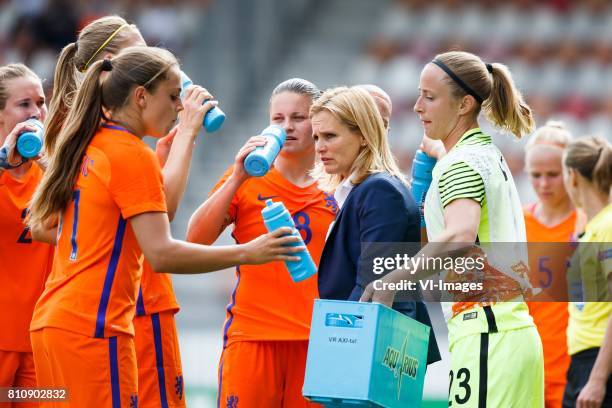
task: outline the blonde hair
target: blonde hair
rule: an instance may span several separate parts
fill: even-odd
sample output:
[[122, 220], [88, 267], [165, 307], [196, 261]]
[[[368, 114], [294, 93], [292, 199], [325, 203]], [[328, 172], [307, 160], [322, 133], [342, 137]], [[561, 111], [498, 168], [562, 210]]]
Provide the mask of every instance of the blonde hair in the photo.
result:
[[564, 149], [572, 140], [572, 134], [566, 127], [563, 122], [560, 121], [548, 120], [545, 125], [538, 128], [536, 130], [530, 138], [525, 146], [526, 151], [537, 145], [544, 145], [555, 146]]
[[[131, 47], [125, 49], [110, 61], [96, 61], [89, 69], [66, 118], [66, 122], [60, 133], [56, 150], [32, 200], [29, 224], [33, 226], [42, 225], [63, 210], [70, 201], [79, 170], [87, 148], [97, 131], [103, 117], [103, 108], [112, 111], [124, 107], [135, 87], [142, 86], [150, 92], [154, 91], [160, 82], [167, 79], [168, 70], [174, 65], [178, 64], [175, 58], [169, 51], [153, 47]], [[104, 70], [110, 71], [102, 81], [101, 75]]]
[[600, 191], [605, 194], [611, 194], [610, 190], [612, 181], [612, 145], [602, 137], [594, 136], [585, 136], [570, 143], [567, 147], [564, 158], [564, 163], [566, 167], [574, 169], [595, 186]]
[[[355, 87], [359, 87], [365, 90], [373, 96], [377, 107], [381, 113], [381, 115], [385, 129], [389, 130], [390, 123], [389, 123], [392, 112], [392, 102], [391, 98], [388, 93], [381, 88], [376, 85], [372, 84], [360, 84]], [[383, 112], [388, 115], [382, 116]]]
[[90, 23], [81, 30], [76, 41], [65, 46], [61, 52], [55, 68], [53, 94], [49, 106], [49, 110], [45, 126], [45, 150], [48, 155], [53, 154], [56, 142], [71, 105], [83, 72], [107, 53], [116, 54], [125, 46], [128, 36], [137, 30], [136, 26], [128, 24], [122, 17], [114, 15], [100, 18]]
[[19, 63], [14, 64], [10, 64], [0, 67], [0, 110], [4, 110], [6, 106], [6, 103], [10, 96], [7, 89], [6, 82], [14, 79], [29, 76], [36, 79], [40, 82], [40, 79], [33, 71], [23, 64]]
[[[321, 111], [327, 111], [353, 132], [359, 133], [365, 139], [365, 145], [361, 150], [352, 165], [349, 173], [353, 175], [352, 184], [361, 184], [369, 175], [380, 172], [387, 172], [405, 182], [404, 176], [400, 170], [391, 152], [382, 118], [372, 96], [361, 87], [337, 87], [325, 91], [313, 104], [310, 109], [310, 118]], [[343, 180], [340, 175], [326, 173], [322, 163], [317, 163], [312, 172], [313, 177], [319, 180], [319, 185], [322, 190], [332, 192]]]
[[[513, 134], [518, 138], [533, 131], [535, 124], [531, 110], [514, 84], [510, 71], [506, 66], [500, 63], [485, 64], [479, 57], [471, 53], [460, 51], [452, 51], [436, 55], [434, 61], [440, 61], [457, 76], [478, 98], [475, 97], [477, 105], [474, 113], [476, 117], [483, 107], [486, 117], [495, 125]], [[447, 83], [451, 88], [451, 94], [456, 98], [461, 98], [468, 95], [467, 91], [448, 75]]]

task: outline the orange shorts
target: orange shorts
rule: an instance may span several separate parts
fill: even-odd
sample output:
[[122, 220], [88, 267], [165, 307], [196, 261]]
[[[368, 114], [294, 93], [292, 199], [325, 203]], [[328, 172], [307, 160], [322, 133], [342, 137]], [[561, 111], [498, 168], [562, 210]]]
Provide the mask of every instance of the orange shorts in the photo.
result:
[[30, 333], [31, 338], [37, 377], [39, 387], [65, 387], [68, 392], [68, 402], [48, 402], [40, 403], [40, 407], [55, 407], [59, 408], [106, 407], [112, 408], [137, 407], [138, 403], [137, 390], [137, 369], [133, 338], [129, 334], [107, 338], [93, 338], [61, 329], [48, 327]]
[[185, 407], [184, 387], [179, 346], [173, 310], [149, 315], [137, 316], [134, 319], [136, 353], [138, 366], [138, 408], [154, 408]]
[[219, 390], [217, 404], [218, 408], [256, 407], [261, 408], [287, 408], [320, 407], [320, 405], [309, 402], [302, 396], [308, 341], [238, 341], [227, 346], [222, 353], [219, 368]]
[[[31, 352], [20, 352], [0, 350], [0, 387], [37, 387], [33, 356]], [[40, 404], [33, 402], [19, 402], [21, 403], [0, 402], [0, 408], [36, 408]]]

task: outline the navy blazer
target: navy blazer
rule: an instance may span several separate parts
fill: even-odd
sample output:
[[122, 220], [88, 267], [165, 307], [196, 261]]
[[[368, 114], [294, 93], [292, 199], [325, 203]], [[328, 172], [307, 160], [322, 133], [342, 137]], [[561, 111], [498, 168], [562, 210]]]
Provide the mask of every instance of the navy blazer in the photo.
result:
[[[374, 278], [370, 260], [361, 259], [362, 243], [379, 242], [387, 243], [400, 242], [420, 242], [420, 217], [418, 208], [406, 184], [387, 173], [376, 173], [369, 176], [361, 183], [353, 187], [339, 213], [326, 241], [318, 271], [318, 286], [320, 297], [324, 299], [349, 300], [358, 301], [364, 289]], [[395, 302], [392, 308], [422, 323], [432, 326], [426, 307], [422, 302]], [[441, 359], [432, 327], [428, 357], [428, 364]], [[370, 263], [360, 269], [360, 263]]]

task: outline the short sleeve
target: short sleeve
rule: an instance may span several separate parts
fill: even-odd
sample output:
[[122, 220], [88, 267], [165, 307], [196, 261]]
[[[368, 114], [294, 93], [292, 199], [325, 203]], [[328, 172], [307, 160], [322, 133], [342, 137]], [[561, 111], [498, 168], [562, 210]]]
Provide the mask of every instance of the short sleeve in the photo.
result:
[[[599, 248], [597, 256], [600, 263], [603, 274], [607, 281], [610, 279], [610, 274], [612, 274], [612, 228], [606, 227], [604, 231], [603, 230], [601, 236], [598, 240], [600, 241]], [[612, 296], [612, 293], [608, 295]]]
[[605, 243], [602, 243], [602, 246], [599, 251], [598, 256], [599, 260], [600, 260], [603, 273], [606, 278], [606, 280], [610, 279], [610, 274], [612, 274], [612, 244], [609, 242]]
[[[237, 212], [238, 204], [238, 197], [236, 193], [232, 198], [231, 202], [229, 207], [227, 216], [229, 217], [228, 221], [228, 225], [229, 224], [235, 221]], [[233, 173], [234, 165], [231, 165], [226, 171], [213, 188], [209, 193], [209, 197], [213, 195], [227, 180]]]
[[444, 208], [454, 200], [463, 198], [472, 199], [482, 205], [485, 195], [484, 183], [479, 173], [477, 172], [465, 162], [461, 161], [451, 165], [441, 176], [438, 185], [441, 201]]
[[167, 212], [161, 169], [154, 152], [147, 147], [125, 149], [128, 151], [110, 157], [111, 175], [109, 186], [110, 193], [120, 209], [123, 218], [127, 219], [136, 215], [149, 212]]

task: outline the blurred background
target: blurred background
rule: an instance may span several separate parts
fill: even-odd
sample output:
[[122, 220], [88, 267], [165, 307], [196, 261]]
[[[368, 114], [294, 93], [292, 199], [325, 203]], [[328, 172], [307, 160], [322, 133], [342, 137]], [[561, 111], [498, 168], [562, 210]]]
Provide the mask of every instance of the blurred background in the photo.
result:
[[[269, 92], [282, 80], [298, 76], [312, 81], [322, 88], [372, 82], [388, 91], [394, 104], [390, 135], [393, 150], [403, 170], [409, 173], [414, 152], [422, 136], [422, 128], [412, 108], [417, 96], [420, 69], [438, 53], [456, 48], [477, 53], [487, 62], [501, 62], [509, 66], [519, 87], [536, 113], [538, 126], [550, 119], [562, 120], [576, 136], [596, 134], [612, 139], [612, 3], [608, 0], [301, 0], [0, 0], [0, 65], [25, 61], [43, 80], [50, 98], [55, 62], [61, 47], [75, 40], [78, 30], [96, 17], [116, 13], [137, 24], [148, 44], [169, 48], [181, 61], [185, 71], [217, 97], [228, 118], [223, 128], [215, 134], [201, 134], [193, 161], [189, 187], [173, 225], [174, 237], [184, 238], [189, 217], [205, 197], [246, 139], [266, 127]], [[190, 407], [215, 407], [218, 359], [220, 355], [225, 307], [236, 280], [232, 270], [207, 275], [174, 277], [175, 288], [182, 308], [177, 316], [187, 397]], [[498, 133], [483, 119], [481, 123], [505, 154], [525, 203], [534, 198], [523, 171], [523, 142]], [[428, 406], [447, 406], [445, 399], [448, 388], [448, 354], [444, 353], [444, 360], [428, 368], [425, 392]], [[447, 349], [445, 325], [436, 307], [430, 304], [441, 349]], [[232, 243], [228, 230], [217, 243]]]

